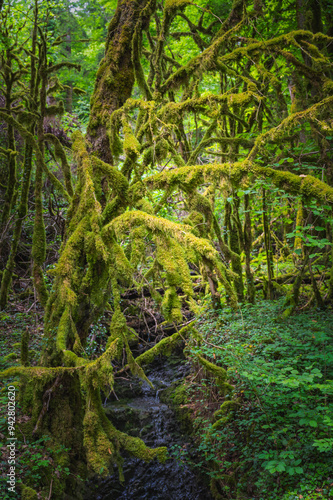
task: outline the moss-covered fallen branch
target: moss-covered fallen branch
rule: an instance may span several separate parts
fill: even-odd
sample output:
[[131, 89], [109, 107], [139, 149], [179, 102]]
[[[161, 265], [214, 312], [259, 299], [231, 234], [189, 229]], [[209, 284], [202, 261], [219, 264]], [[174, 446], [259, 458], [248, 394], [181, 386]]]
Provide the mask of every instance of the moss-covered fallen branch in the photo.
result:
[[170, 355], [173, 350], [182, 342], [188, 337], [193, 328], [195, 321], [194, 321], [187, 325], [174, 334], [159, 341], [156, 345], [139, 356], [135, 360], [140, 366], [149, 364], [159, 355]]
[[249, 161], [245, 160], [241, 162], [218, 164], [199, 165], [182, 167], [160, 173], [146, 178], [145, 182], [149, 185], [151, 189], [161, 189], [181, 187], [183, 186], [187, 189], [192, 190], [205, 183], [214, 183], [218, 185], [222, 179], [228, 179], [233, 185], [238, 186], [244, 177], [264, 178], [269, 179], [278, 187], [291, 194], [300, 195], [307, 199], [315, 199], [322, 204], [333, 204], [333, 188], [324, 182], [311, 175], [300, 176], [286, 171], [278, 171], [268, 167], [263, 167]]

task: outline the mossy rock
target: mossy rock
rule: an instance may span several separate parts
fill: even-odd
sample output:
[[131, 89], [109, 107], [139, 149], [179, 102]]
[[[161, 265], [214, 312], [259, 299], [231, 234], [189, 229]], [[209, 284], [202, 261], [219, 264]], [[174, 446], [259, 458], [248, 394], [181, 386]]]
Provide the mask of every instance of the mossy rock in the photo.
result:
[[175, 414], [177, 421], [179, 422], [181, 431], [190, 434], [193, 432], [193, 424], [191, 416], [192, 410], [186, 406], [184, 406], [188, 403], [187, 390], [187, 386], [178, 382], [176, 382], [160, 392], [159, 395], [161, 401], [166, 404], [170, 406], [173, 410]]
[[[118, 400], [123, 400], [141, 396], [142, 394], [142, 383], [139, 378], [135, 377], [131, 377], [129, 382], [125, 380], [116, 379], [115, 383], [113, 388], [115, 393], [117, 396]], [[110, 397], [111, 401], [113, 399], [112, 394]]]
[[22, 500], [38, 500], [38, 496], [37, 492], [33, 489], [23, 484], [22, 487], [21, 492], [21, 496]]
[[142, 425], [141, 419], [142, 421], [141, 415], [132, 408], [127, 405], [127, 400], [109, 404], [105, 407], [105, 413], [108, 418], [117, 429], [123, 432], [128, 433], [133, 436], [138, 436]]

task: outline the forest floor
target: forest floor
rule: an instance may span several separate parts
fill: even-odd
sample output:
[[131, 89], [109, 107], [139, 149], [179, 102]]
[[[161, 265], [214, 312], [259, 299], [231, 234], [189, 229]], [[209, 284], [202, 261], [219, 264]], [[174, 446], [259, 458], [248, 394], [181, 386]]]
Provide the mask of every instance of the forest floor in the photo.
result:
[[[207, 475], [217, 498], [255, 500], [333, 499], [333, 457], [332, 453], [333, 409], [333, 312], [314, 309], [298, 313], [282, 321], [283, 300], [271, 301], [260, 301], [255, 305], [243, 305], [236, 313], [225, 307], [217, 312], [207, 308], [196, 324], [202, 340], [190, 340], [185, 349], [185, 356], [193, 362], [192, 371], [175, 390], [171, 397], [182, 413], [178, 418], [190, 417], [196, 450], [196, 459], [192, 461], [190, 449], [174, 446], [173, 456], [182, 462], [186, 462]], [[1, 315], [0, 339], [1, 359], [1, 370], [20, 363], [20, 343], [22, 332], [28, 328], [30, 335], [29, 355], [31, 365], [36, 363], [43, 345], [43, 313], [32, 301], [12, 303]], [[29, 484], [38, 491], [42, 478], [50, 473], [65, 477], [68, 472], [65, 468], [53, 470], [53, 460], [47, 445], [47, 436], [31, 443], [20, 431], [20, 423], [29, 417], [22, 414], [17, 394], [16, 434], [17, 438], [16, 461], [17, 479]], [[216, 379], [199, 365], [196, 358], [197, 353], [227, 370], [228, 382], [232, 387], [231, 393], [223, 394], [216, 384]], [[3, 467], [7, 459], [6, 436], [6, 415], [0, 414], [0, 435]], [[0, 484], [1, 498], [16, 498], [8, 495], [4, 472]], [[0, 394], [2, 410], [7, 406], [7, 383]], [[99, 326], [106, 338], [107, 329], [103, 319]], [[19, 393], [19, 381], [11, 381], [17, 388]]]
[[[7, 447], [8, 429], [7, 419], [8, 386], [12, 385], [16, 388], [15, 415], [15, 435], [16, 439], [15, 446], [15, 462], [16, 482], [17, 486], [21, 481], [32, 486], [39, 486], [42, 482], [42, 478], [52, 471], [56, 474], [66, 474], [67, 471], [55, 470], [51, 451], [47, 446], [48, 436], [31, 441], [21, 432], [20, 425], [30, 418], [23, 414], [20, 404], [20, 386], [19, 379], [6, 381], [6, 384], [1, 383], [0, 400], [1, 405], [0, 418], [0, 440], [1, 456], [0, 497], [5, 500], [7, 499], [20, 498], [19, 489], [14, 493], [8, 491], [7, 477], [9, 452]], [[43, 345], [43, 311], [35, 305], [34, 301], [29, 300], [23, 301], [11, 302], [5, 311], [1, 312], [0, 319], [0, 371], [10, 367], [20, 365], [20, 349], [22, 332], [28, 329], [30, 338], [29, 347], [29, 361], [31, 365], [36, 365]]]
[[[202, 338], [201, 342], [190, 343], [186, 350], [187, 354], [194, 362], [197, 353], [227, 369], [228, 381], [234, 389], [223, 396], [217, 387], [216, 380], [201, 367], [186, 381], [187, 407], [191, 409], [199, 453], [202, 458], [196, 466], [206, 471], [222, 498], [258, 499], [262, 500], [329, 499], [333, 498], [333, 456], [332, 452], [333, 410], [333, 312], [315, 309], [300, 311], [286, 320], [281, 319], [284, 299], [273, 301], [261, 301], [254, 305], [243, 305], [237, 313], [225, 308], [218, 313], [208, 309], [197, 322]], [[178, 450], [178, 455], [186, 460], [186, 450]]]

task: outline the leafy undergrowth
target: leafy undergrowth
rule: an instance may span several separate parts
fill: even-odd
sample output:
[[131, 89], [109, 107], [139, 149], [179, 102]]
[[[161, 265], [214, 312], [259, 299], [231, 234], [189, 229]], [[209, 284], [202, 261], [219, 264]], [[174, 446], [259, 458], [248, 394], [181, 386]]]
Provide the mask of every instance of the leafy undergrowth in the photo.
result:
[[[312, 499], [333, 499], [333, 312], [314, 310], [293, 316], [286, 321], [281, 321], [282, 302], [263, 301], [254, 306], [245, 304], [237, 313], [224, 309], [218, 314], [209, 311], [199, 320], [199, 330], [204, 340], [188, 346], [189, 354], [195, 362], [197, 352], [221, 367], [227, 368], [228, 379], [234, 390], [228, 395], [222, 396], [218, 393], [215, 380], [201, 369], [188, 385], [189, 406], [192, 407], [201, 461], [197, 466], [209, 474], [215, 498], [275, 500]], [[222, 402], [234, 401], [217, 424], [213, 413]]]
[[[52, 457], [65, 451], [61, 448], [51, 450], [48, 445], [49, 437], [45, 435], [39, 439], [30, 440], [22, 431], [22, 425], [30, 418], [23, 414], [20, 403], [20, 383], [17, 377], [6, 381], [6, 384], [1, 384], [0, 395], [0, 445], [1, 453], [0, 498], [4, 500], [16, 498], [22, 498], [22, 484], [38, 490], [43, 486], [45, 480], [54, 477], [62, 477], [69, 474], [69, 468], [56, 466]], [[24, 308], [21, 304], [13, 304], [0, 314], [1, 325], [0, 330], [0, 371], [20, 364], [20, 343], [23, 330], [28, 329], [30, 338], [29, 345], [29, 362], [32, 366], [36, 364], [43, 341], [42, 335], [43, 331], [41, 310], [33, 308], [31, 304]], [[9, 465], [8, 460], [14, 460], [9, 455], [8, 445], [9, 441], [7, 405], [8, 401], [8, 387], [13, 385], [16, 389], [15, 394], [15, 429], [14, 434], [16, 438], [15, 447], [15, 478], [16, 484], [15, 491], [9, 491], [8, 477]]]

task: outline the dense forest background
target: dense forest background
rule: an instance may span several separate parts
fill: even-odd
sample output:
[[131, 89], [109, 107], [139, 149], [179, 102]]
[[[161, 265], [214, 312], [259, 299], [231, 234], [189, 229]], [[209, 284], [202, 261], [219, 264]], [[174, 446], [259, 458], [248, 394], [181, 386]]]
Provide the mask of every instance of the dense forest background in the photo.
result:
[[[202, 475], [215, 499], [333, 499], [332, 381], [333, 377], [333, 250], [332, 246], [333, 166], [333, 3], [325, 0], [166, 0], [12, 1], [0, 2], [0, 223], [2, 390], [0, 397], [5, 413], [8, 384], [17, 386], [17, 493], [8, 492], [6, 473], [7, 418], [4, 412], [0, 425], [4, 472], [0, 482], [4, 498], [84, 498], [84, 479], [108, 475], [114, 466], [122, 480], [124, 457], [131, 455], [144, 460], [177, 460], [191, 465]], [[149, 382], [149, 366], [180, 350], [192, 369], [167, 395], [186, 434], [191, 436], [192, 452], [178, 446], [150, 448], [137, 436], [119, 429], [105, 414], [103, 402], [117, 392], [118, 380]]]

